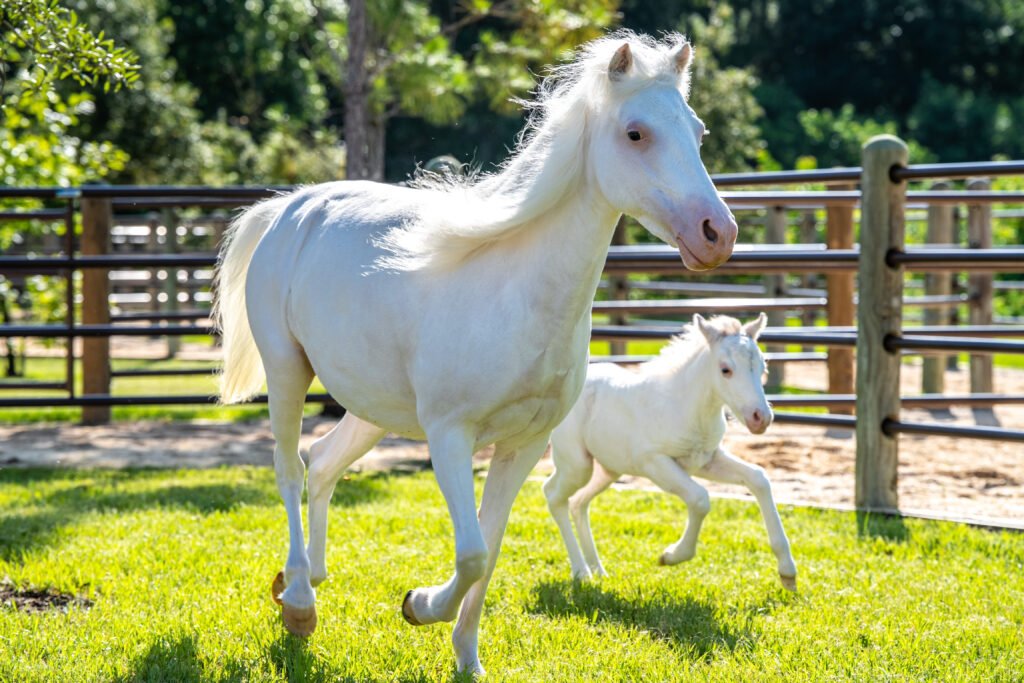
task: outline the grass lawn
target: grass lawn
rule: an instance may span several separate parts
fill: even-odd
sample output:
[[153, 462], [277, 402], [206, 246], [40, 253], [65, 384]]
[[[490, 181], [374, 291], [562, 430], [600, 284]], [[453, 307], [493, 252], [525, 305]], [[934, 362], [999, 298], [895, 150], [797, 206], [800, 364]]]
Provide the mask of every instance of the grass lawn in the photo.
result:
[[[530, 482], [516, 503], [501, 560], [490, 589], [481, 636], [481, 659], [495, 681], [906, 681], [1021, 681], [1024, 658], [1024, 536], [923, 521], [866, 520], [860, 534], [853, 514], [786, 507], [782, 512], [800, 570], [798, 595], [781, 590], [755, 506], [735, 501], [715, 500], [696, 560], [675, 568], [658, 567], [656, 557], [680, 533], [683, 505], [663, 494], [613, 490], [595, 501], [593, 515], [596, 536], [611, 576], [591, 585], [573, 585], [558, 532], [546, 511], [538, 482]], [[450, 625], [414, 628], [403, 622], [398, 608], [406, 589], [446, 579], [452, 564], [452, 534], [445, 506], [430, 473], [409, 476], [355, 475], [339, 484], [332, 508], [328, 558], [331, 576], [319, 590], [320, 626], [308, 643], [287, 636], [268, 594], [270, 580], [285, 558], [284, 514], [269, 469], [237, 468], [201, 471], [147, 472], [0, 470], [0, 577], [19, 589], [56, 589], [91, 599], [92, 604], [36, 614], [0, 606], [0, 681], [431, 681], [452, 679]]]

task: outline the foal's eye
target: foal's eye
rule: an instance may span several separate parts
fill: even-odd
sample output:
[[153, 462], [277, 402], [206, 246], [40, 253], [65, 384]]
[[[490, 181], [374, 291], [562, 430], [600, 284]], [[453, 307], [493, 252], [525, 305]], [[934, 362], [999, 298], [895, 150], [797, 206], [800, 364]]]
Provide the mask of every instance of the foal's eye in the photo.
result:
[[629, 130], [627, 133], [628, 138], [632, 141], [636, 142], [643, 139], [642, 133], [638, 130]]
[[721, 372], [724, 377], [728, 378], [732, 376], [732, 371], [730, 368], [726, 367], [722, 367]]

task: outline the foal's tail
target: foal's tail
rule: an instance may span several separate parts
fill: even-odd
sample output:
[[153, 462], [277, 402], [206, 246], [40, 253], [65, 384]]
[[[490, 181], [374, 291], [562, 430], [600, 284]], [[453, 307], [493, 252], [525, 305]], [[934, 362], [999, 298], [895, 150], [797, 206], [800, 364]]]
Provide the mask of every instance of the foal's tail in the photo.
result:
[[224, 359], [224, 366], [220, 381], [220, 400], [225, 404], [241, 402], [255, 395], [261, 387], [265, 377], [261, 359], [250, 328], [247, 312], [245, 290], [248, 271], [253, 254], [262, 237], [279, 214], [289, 197], [275, 197], [248, 208], [234, 220], [225, 235], [216, 274], [215, 285], [216, 296], [212, 316], [221, 334]]

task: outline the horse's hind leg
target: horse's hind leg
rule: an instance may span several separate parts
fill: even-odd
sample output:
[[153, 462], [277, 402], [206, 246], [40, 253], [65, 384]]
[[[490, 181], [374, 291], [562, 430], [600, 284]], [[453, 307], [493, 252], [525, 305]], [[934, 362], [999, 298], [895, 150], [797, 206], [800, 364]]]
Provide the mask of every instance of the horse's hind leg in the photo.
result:
[[304, 535], [301, 514], [301, 501], [304, 484], [305, 467], [300, 457], [298, 448], [305, 395], [314, 375], [303, 352], [293, 345], [271, 350], [261, 349], [267, 377], [271, 428], [276, 441], [274, 462], [277, 485], [287, 513], [290, 543], [288, 556], [283, 574], [279, 574], [273, 585], [274, 598], [282, 603], [284, 624], [292, 634], [304, 637], [310, 635], [316, 627], [315, 594], [310, 582], [310, 568], [304, 545]]
[[595, 497], [605, 490], [618, 479], [618, 475], [610, 472], [599, 462], [595, 461], [592, 475], [589, 482], [579, 491], [570, 498], [569, 504], [580, 540], [584, 556], [594, 575], [601, 577], [608, 575], [599, 558], [590, 524], [589, 513], [589, 505]]
[[327, 572], [325, 558], [328, 508], [336, 483], [345, 469], [372, 449], [385, 434], [384, 430], [349, 413], [337, 425], [310, 446], [308, 483], [309, 487], [309, 541], [307, 552], [311, 568], [310, 578], [312, 586], [316, 586], [326, 578]]

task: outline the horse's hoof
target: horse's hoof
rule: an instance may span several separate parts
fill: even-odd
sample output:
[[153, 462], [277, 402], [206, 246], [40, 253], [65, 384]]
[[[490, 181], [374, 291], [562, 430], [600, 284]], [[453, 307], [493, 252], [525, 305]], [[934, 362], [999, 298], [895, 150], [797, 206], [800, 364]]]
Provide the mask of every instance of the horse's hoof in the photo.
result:
[[282, 617], [285, 627], [291, 634], [301, 638], [307, 638], [315, 631], [317, 623], [317, 617], [315, 605], [304, 608], [293, 607], [283, 603], [282, 608]]
[[669, 552], [664, 552], [659, 556], [658, 561], [659, 566], [670, 566], [669, 556]]
[[408, 623], [414, 626], [420, 626], [423, 624], [418, 620], [417, 620], [412, 610], [411, 602], [411, 598], [415, 590], [409, 590], [403, 600], [401, 611], [404, 618]]
[[780, 574], [780, 579], [783, 586], [786, 590], [793, 592], [797, 592], [797, 583], [796, 576], [787, 576]]
[[272, 583], [271, 590], [271, 596], [274, 602], [279, 605], [283, 605], [280, 595], [284, 592], [285, 588], [284, 576], [283, 572], [278, 572]]

